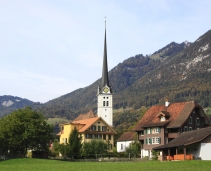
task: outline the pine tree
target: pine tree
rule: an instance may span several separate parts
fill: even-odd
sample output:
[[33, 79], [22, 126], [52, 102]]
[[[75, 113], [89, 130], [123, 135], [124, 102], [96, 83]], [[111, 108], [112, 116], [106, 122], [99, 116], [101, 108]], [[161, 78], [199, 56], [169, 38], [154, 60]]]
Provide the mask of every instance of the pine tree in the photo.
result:
[[77, 157], [76, 158], [80, 155], [80, 151], [82, 147], [82, 142], [81, 144], [82, 139], [81, 135], [79, 135], [78, 131], [75, 127], [71, 132], [69, 138], [69, 147], [70, 145], [69, 151], [69, 155], [73, 157]]

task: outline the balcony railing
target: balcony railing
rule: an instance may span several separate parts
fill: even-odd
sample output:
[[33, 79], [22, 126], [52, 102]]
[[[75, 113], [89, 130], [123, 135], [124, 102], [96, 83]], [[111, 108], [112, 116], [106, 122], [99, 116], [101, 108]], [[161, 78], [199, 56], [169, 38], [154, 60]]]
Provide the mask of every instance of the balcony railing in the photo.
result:
[[168, 138], [174, 138], [178, 137], [179, 133], [168, 133]]

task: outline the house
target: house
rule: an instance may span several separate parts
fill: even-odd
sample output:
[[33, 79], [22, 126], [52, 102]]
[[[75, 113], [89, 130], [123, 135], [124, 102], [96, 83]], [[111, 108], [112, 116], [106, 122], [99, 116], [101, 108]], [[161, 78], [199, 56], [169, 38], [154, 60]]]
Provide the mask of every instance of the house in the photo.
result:
[[[59, 139], [60, 144], [64, 144], [68, 143], [69, 136], [72, 130], [75, 128], [77, 129], [79, 133], [82, 137], [82, 143], [85, 142], [87, 142], [93, 139], [102, 140], [107, 143], [108, 143], [108, 146], [109, 150], [112, 150], [114, 146], [114, 136], [116, 133], [111, 126], [106, 123], [101, 117], [96, 117], [86, 118], [88, 114], [89, 115], [90, 113], [90, 112], [83, 116], [87, 119], [84, 119], [82, 116], [75, 118], [77, 119], [69, 123], [61, 124], [60, 125], [60, 133], [56, 135], [60, 136], [60, 141]], [[83, 119], [81, 120], [77, 120], [81, 117]]]
[[134, 128], [133, 131], [136, 131], [138, 135], [138, 139], [142, 145], [142, 157], [146, 156], [151, 157], [151, 150], [156, 147], [167, 144], [172, 140], [180, 135], [181, 133], [198, 129], [210, 126], [210, 123], [205, 114], [201, 106], [194, 101], [184, 102], [180, 102], [169, 104], [171, 103], [166, 99], [165, 105], [153, 106], [148, 110]]
[[167, 158], [167, 159], [176, 160], [184, 160], [196, 158], [199, 158], [203, 160], [211, 160], [211, 156], [208, 152], [211, 148], [211, 127], [205, 127], [207, 128], [203, 128], [187, 132], [181, 133], [178, 137], [171, 141], [167, 144], [157, 147], [153, 148], [154, 150], [158, 150], [162, 151], [162, 158], [163, 160]]
[[131, 145], [132, 141], [133, 143], [136, 137], [136, 133], [132, 132], [124, 132], [117, 140], [117, 152], [125, 152], [126, 148], [127, 148]]

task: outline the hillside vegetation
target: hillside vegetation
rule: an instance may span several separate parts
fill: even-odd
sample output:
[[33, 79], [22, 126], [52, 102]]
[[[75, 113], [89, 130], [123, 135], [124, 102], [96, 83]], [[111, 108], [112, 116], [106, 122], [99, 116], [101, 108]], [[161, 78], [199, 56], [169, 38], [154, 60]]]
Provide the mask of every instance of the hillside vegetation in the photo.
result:
[[[173, 42], [158, 50], [151, 55], [145, 56], [141, 54], [129, 58], [120, 63], [109, 72], [110, 85], [111, 84], [114, 92], [113, 99], [113, 103], [114, 109], [127, 108], [139, 109], [143, 106], [149, 107], [153, 105], [164, 103], [165, 98], [169, 99], [171, 103], [181, 101], [189, 101], [195, 100], [203, 107], [211, 107], [211, 31], [209, 31], [201, 36], [193, 43], [185, 42], [180, 44]], [[97, 100], [96, 96], [97, 92], [97, 88], [100, 81], [99, 79], [87, 87], [81, 88], [43, 104], [34, 104], [30, 105], [35, 109], [42, 112], [46, 118], [59, 117], [64, 117], [71, 120], [78, 116], [79, 114], [88, 112], [89, 110], [93, 110], [96, 114], [97, 104]], [[2, 115], [2, 111], [8, 110], [11, 106], [7, 107], [4, 106], [0, 112]], [[108, 60], [113, 60], [108, 57]]]

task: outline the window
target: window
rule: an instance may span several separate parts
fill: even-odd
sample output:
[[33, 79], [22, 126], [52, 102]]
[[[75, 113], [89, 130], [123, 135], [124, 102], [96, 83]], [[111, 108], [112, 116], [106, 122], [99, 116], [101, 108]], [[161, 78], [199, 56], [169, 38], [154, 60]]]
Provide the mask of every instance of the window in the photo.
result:
[[153, 137], [152, 140], [152, 144], [160, 144], [160, 138], [158, 137]]
[[102, 135], [100, 134], [98, 134], [97, 137], [98, 139], [102, 139]]
[[109, 101], [107, 101], [107, 106], [109, 106]]
[[158, 133], [160, 133], [160, 128], [158, 127], [154, 128], [153, 127], [152, 132], [153, 134]]
[[102, 126], [102, 131], [106, 131], [107, 129], [107, 127], [106, 126]]
[[188, 131], [187, 126], [184, 126], [184, 130], [183, 128], [184, 132], [187, 132]]
[[123, 150], [123, 144], [121, 144], [121, 150]]
[[108, 146], [108, 150], [111, 150], [112, 148], [112, 144], [109, 144]]
[[151, 130], [152, 129], [148, 128], [145, 130], [146, 134], [151, 134]]
[[108, 135], [108, 139], [111, 140], [111, 135]]
[[192, 127], [189, 127], [189, 131], [192, 131]]
[[105, 101], [103, 101], [103, 106], [105, 106]]
[[106, 135], [103, 135], [103, 139], [106, 140]]
[[101, 131], [101, 126], [98, 126], [98, 131]]
[[93, 125], [91, 126], [91, 130], [96, 131], [96, 127], [97, 126]]
[[190, 115], [189, 120], [189, 124], [192, 124], [192, 117]]
[[160, 121], [165, 121], [166, 120], [164, 116], [161, 116]]
[[200, 122], [199, 118], [196, 118], [196, 124], [199, 125], [200, 123]]

